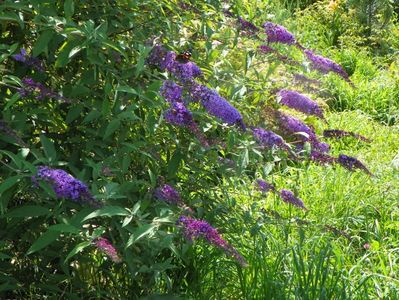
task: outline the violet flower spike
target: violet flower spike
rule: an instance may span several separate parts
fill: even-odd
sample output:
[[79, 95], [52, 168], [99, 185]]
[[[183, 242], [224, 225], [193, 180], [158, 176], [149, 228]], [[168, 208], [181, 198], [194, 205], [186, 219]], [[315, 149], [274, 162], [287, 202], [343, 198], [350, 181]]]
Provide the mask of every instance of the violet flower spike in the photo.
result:
[[66, 172], [61, 169], [52, 169], [48, 167], [44, 166], [40, 166], [36, 175], [32, 179], [33, 182], [36, 183], [40, 180], [47, 182], [51, 185], [54, 191], [58, 198], [62, 198], [69, 199], [75, 202], [82, 204], [90, 204], [94, 206], [100, 206], [99, 202], [96, 201], [86, 185], [82, 182]]
[[172, 102], [171, 104], [171, 108], [166, 111], [164, 115], [166, 121], [174, 125], [183, 126], [187, 126], [191, 125], [194, 121], [193, 122], [192, 114], [186, 107], [183, 102]]
[[174, 82], [169, 80], [165, 80], [160, 90], [160, 94], [169, 102], [182, 102], [182, 95], [183, 91], [182, 87], [178, 85]]
[[315, 161], [313, 162], [319, 163], [323, 165], [335, 163], [336, 162], [336, 158], [322, 152], [314, 150], [312, 150], [310, 154], [310, 160]]
[[285, 132], [293, 134], [300, 133], [300, 132], [305, 133], [309, 136], [308, 137], [302, 136], [301, 134], [300, 139], [304, 141], [310, 141], [317, 140], [315, 132], [308, 126], [304, 123], [298, 119], [292, 116], [279, 112], [278, 114], [278, 118], [279, 124]]
[[322, 119], [325, 119], [323, 115], [323, 111], [316, 102], [312, 100], [308, 97], [295, 91], [289, 90], [281, 90], [276, 94], [280, 99], [280, 103], [286, 106], [294, 109], [303, 113], [310, 115], [314, 115]]
[[261, 192], [266, 193], [270, 191], [276, 192], [274, 191], [276, 191], [275, 187], [271, 184], [261, 179], [257, 179], [256, 181], [257, 187]]
[[26, 66], [30, 68], [34, 69], [41, 72], [44, 72], [44, 69], [43, 64], [41, 60], [35, 57], [28, 55], [25, 49], [21, 48], [20, 53], [13, 55], [14, 60], [21, 62]]
[[306, 211], [307, 210], [308, 210], [301, 199], [296, 197], [291, 191], [284, 189], [283, 188], [280, 192], [280, 195], [283, 201], [287, 203], [289, 203]]
[[159, 200], [167, 202], [167, 203], [177, 205], [183, 203], [179, 194], [172, 186], [165, 184], [163, 186], [159, 187], [155, 190], [154, 195]]
[[122, 260], [118, 254], [118, 253], [114, 246], [110, 243], [108, 239], [100, 237], [101, 238], [96, 238], [93, 242], [96, 247], [97, 248], [102, 252], [106, 254], [113, 262], [118, 263], [122, 262]]
[[282, 147], [286, 144], [283, 138], [280, 136], [271, 131], [265, 130], [262, 128], [252, 128], [253, 137], [260, 145], [265, 147], [272, 148], [273, 146]]
[[267, 41], [270, 43], [280, 43], [289, 45], [293, 45], [296, 44], [296, 41], [292, 33], [291, 33], [284, 27], [280, 25], [272, 23], [273, 22], [267, 22], [262, 25], [262, 26], [265, 30], [265, 32], [267, 36]]
[[190, 217], [182, 216], [177, 221], [177, 225], [182, 225], [183, 230], [183, 234], [187, 240], [192, 241], [202, 237], [205, 240], [210, 244], [215, 246], [223, 250], [227, 255], [231, 256], [236, 259], [239, 264], [244, 267], [249, 266], [245, 260], [239, 253], [237, 250], [221, 237], [217, 230], [218, 229], [213, 228], [209, 223], [203, 220], [198, 220]]
[[371, 142], [371, 140], [359, 134], [353, 132], [349, 132], [342, 130], [336, 129], [332, 129], [334, 130], [324, 130], [323, 135], [324, 137], [329, 138], [338, 138], [345, 137], [349, 136], [365, 142]]
[[368, 175], [373, 176], [373, 175], [365, 165], [357, 159], [353, 157], [342, 154], [340, 154], [337, 160], [338, 163], [345, 168], [351, 171], [355, 170], [353, 169], [358, 169], [362, 170], [368, 174]]
[[251, 35], [255, 35], [260, 29], [252, 23], [243, 19], [242, 17], [238, 17], [238, 21], [240, 25], [240, 29], [246, 34]]
[[308, 50], [304, 50], [304, 52], [306, 56], [310, 61], [311, 62], [311, 66], [316, 70], [320, 71], [322, 73], [326, 74], [330, 72], [334, 72], [340, 76], [354, 87], [355, 87], [353, 83], [349, 78], [349, 76], [343, 68], [342, 66], [341, 66], [337, 63], [329, 59], [319, 55], [317, 55], [313, 52], [312, 51], [307, 49]]
[[238, 110], [229, 103], [226, 99], [222, 97], [214, 90], [202, 85], [194, 84], [191, 88], [191, 96], [194, 101], [201, 101], [201, 103], [207, 111], [210, 114], [220, 119], [224, 122], [230, 125], [238, 124], [245, 132], [246, 128], [241, 115]]

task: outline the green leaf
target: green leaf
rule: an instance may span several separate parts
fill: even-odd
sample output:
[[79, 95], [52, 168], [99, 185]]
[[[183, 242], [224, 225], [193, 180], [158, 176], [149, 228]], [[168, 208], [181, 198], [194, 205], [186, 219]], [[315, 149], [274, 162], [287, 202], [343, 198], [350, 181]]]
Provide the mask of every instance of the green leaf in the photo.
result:
[[97, 110], [92, 110], [84, 119], [82, 123], [85, 124], [86, 124], [96, 119], [101, 116], [101, 112], [100, 112]]
[[119, 206], [106, 206], [104, 207], [99, 209], [91, 213], [87, 216], [84, 218], [82, 222], [86, 221], [90, 219], [102, 216], [106, 216], [110, 217], [115, 216], [127, 216], [131, 214], [128, 210]]
[[80, 46], [82, 45], [82, 41], [78, 39], [74, 40], [69, 40], [64, 43], [60, 48], [57, 59], [55, 63], [55, 67], [57, 68], [61, 68], [67, 65], [72, 57], [82, 50], [84, 47]]
[[64, 8], [65, 14], [66, 19], [69, 19], [73, 16], [74, 12], [74, 1], [72, 0], [65, 0], [64, 4]]
[[0, 252], [0, 260], [6, 259], [10, 259], [12, 257], [4, 253]]
[[178, 149], [176, 149], [173, 155], [168, 164], [168, 173], [169, 177], [175, 177], [181, 162], [183, 158], [183, 156], [180, 150]]
[[65, 260], [64, 263], [66, 263], [74, 256], [78, 253], [82, 251], [82, 250], [91, 245], [91, 242], [87, 241], [83, 242], [78, 244], [70, 251]]
[[119, 119], [113, 119], [108, 125], [105, 131], [105, 133], [103, 137], [103, 139], [105, 139], [115, 132], [120, 126], [121, 122]]
[[28, 205], [14, 209], [6, 214], [4, 215], [7, 217], [19, 218], [30, 217], [34, 217], [46, 215], [49, 213], [49, 209], [41, 206]]
[[9, 109], [12, 106], [21, 98], [19, 93], [15, 93], [7, 102], [4, 108], [4, 111]]
[[55, 32], [52, 30], [45, 30], [45, 31], [41, 33], [41, 34], [37, 40], [34, 47], [32, 51], [32, 55], [35, 56], [37, 56], [43, 52], [47, 51], [48, 45], [53, 36]]
[[134, 89], [128, 86], [118, 86], [116, 90], [120, 92], [124, 92], [132, 94], [139, 95], [138, 92]]
[[29, 255], [38, 251], [42, 249], [50, 244], [58, 238], [60, 234], [60, 232], [48, 230], [37, 239], [28, 250], [27, 253], [27, 255]]
[[10, 188], [12, 187], [21, 180], [21, 176], [19, 175], [15, 175], [17, 176], [10, 177], [5, 180], [4, 181], [0, 183], [0, 195], [5, 191]]
[[139, 227], [133, 232], [128, 241], [125, 247], [126, 248], [128, 248], [142, 238], [147, 235], [151, 234], [156, 226], [157, 225], [151, 224], [146, 224], [144, 225]]
[[75, 105], [77, 106], [73, 106], [68, 112], [68, 113], [66, 117], [66, 121], [68, 124], [72, 123], [75, 119], [79, 117], [80, 113], [82, 112], [83, 106], [81, 105]]
[[41, 135], [40, 138], [46, 157], [50, 160], [48, 161], [52, 162], [56, 160], [56, 151], [53, 142], [46, 137], [45, 135]]
[[74, 226], [73, 225], [65, 224], [57, 224], [49, 227], [48, 230], [55, 231], [60, 233], [64, 233], [64, 232], [68, 233], [79, 234], [80, 230]]

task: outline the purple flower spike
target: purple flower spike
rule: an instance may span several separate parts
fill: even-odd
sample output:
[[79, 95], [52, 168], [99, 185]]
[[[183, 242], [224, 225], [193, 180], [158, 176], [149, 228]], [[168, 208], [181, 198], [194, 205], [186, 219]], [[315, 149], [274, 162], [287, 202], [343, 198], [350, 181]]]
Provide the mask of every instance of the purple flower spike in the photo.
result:
[[343, 78], [344, 80], [348, 82], [353, 86], [353, 83], [350, 81], [349, 76], [343, 68], [337, 63], [329, 59], [322, 56], [316, 54], [310, 50], [305, 50], [304, 52], [306, 56], [310, 61], [311, 62], [311, 66], [316, 70], [320, 71], [321, 73], [326, 74], [330, 72], [333, 72], [337, 74]]
[[17, 89], [21, 97], [26, 97], [33, 96], [38, 100], [42, 100], [46, 98], [51, 98], [59, 100], [65, 102], [70, 102], [72, 101], [68, 99], [49, 89], [44, 85], [41, 83], [35, 81], [31, 78], [24, 78], [22, 81], [22, 88]]
[[323, 112], [316, 102], [312, 100], [306, 96], [295, 91], [289, 90], [280, 90], [277, 94], [280, 99], [280, 103], [286, 106], [294, 109], [306, 114], [310, 115], [314, 115], [320, 118], [324, 119]]
[[280, 192], [280, 195], [283, 201], [287, 203], [289, 203], [297, 207], [307, 210], [303, 202], [300, 198], [295, 197], [295, 196], [291, 191], [284, 189], [283, 188]]
[[62, 198], [69, 199], [75, 202], [82, 204], [92, 204], [98, 206], [99, 204], [94, 198], [85, 184], [63, 170], [59, 169], [52, 169], [45, 166], [41, 166], [38, 168], [38, 172], [36, 176], [32, 178], [33, 182], [37, 182], [38, 180], [42, 180], [48, 182], [52, 187], [58, 198]]
[[95, 239], [93, 242], [96, 247], [97, 248], [102, 252], [106, 254], [112, 261], [116, 263], [120, 263], [122, 260], [118, 254], [118, 253], [114, 246], [110, 243], [108, 239], [100, 237], [100, 238]]
[[282, 137], [274, 133], [275, 132], [265, 130], [261, 128], [253, 128], [252, 130], [255, 140], [262, 146], [270, 148], [274, 146], [281, 147], [282, 147], [286, 144]]
[[175, 60], [174, 63], [169, 66], [168, 69], [177, 79], [183, 83], [187, 83], [191, 82], [194, 78], [200, 77], [202, 76], [202, 72], [198, 66], [193, 62], [190, 61], [185, 63], [180, 62]]
[[214, 90], [209, 89], [205, 86], [196, 84], [192, 86], [191, 95], [194, 101], [200, 101], [209, 114], [219, 118], [224, 122], [230, 125], [237, 124], [244, 130], [246, 130], [246, 128], [241, 115], [236, 108], [231, 105], [226, 99], [222, 97]]
[[174, 102], [172, 103], [171, 104], [171, 108], [166, 111], [164, 115], [166, 121], [174, 125], [183, 126], [188, 126], [192, 124], [193, 122], [192, 114], [191, 113], [185, 106], [182, 102]]
[[223, 250], [226, 254], [235, 258], [240, 265], [244, 267], [248, 265], [244, 258], [240, 255], [238, 251], [222, 238], [216, 229], [212, 227], [209, 223], [203, 220], [199, 220], [185, 216], [181, 216], [176, 223], [183, 226], [183, 234], [188, 241], [193, 241], [199, 238], [205, 239], [208, 243], [217, 247]]
[[266, 193], [270, 191], [276, 192], [274, 191], [276, 191], [275, 187], [271, 184], [261, 179], [257, 179], [256, 181], [257, 185], [258, 188], [261, 192]]
[[307, 137], [300, 135], [300, 139], [304, 141], [310, 141], [317, 140], [315, 132], [311, 128], [301, 121], [292, 116], [284, 114], [280, 112], [279, 113], [279, 124], [284, 131], [288, 133], [295, 134], [301, 132], [301, 133], [305, 133], [309, 136]]
[[355, 169], [360, 169], [367, 173], [368, 175], [373, 176], [373, 175], [363, 163], [356, 159], [356, 158], [341, 154], [340, 154], [337, 161], [340, 165], [351, 171], [352, 171]]
[[[165, 48], [159, 45], [155, 45], [147, 58], [146, 63], [150, 65], [160, 67], [163, 62], [164, 62], [167, 51]], [[163, 71], [165, 68], [162, 69], [162, 70]]]
[[370, 139], [356, 133], [344, 131], [342, 130], [335, 129], [333, 130], [324, 130], [323, 135], [324, 137], [329, 138], [338, 138], [350, 136], [359, 140], [361, 140], [367, 142], [371, 142]]
[[293, 35], [284, 27], [280, 25], [272, 23], [273, 22], [267, 22], [262, 25], [262, 26], [265, 30], [265, 32], [268, 36], [267, 41], [271, 43], [281, 43], [291, 45], [296, 44], [296, 41]]
[[169, 102], [182, 102], [182, 98], [181, 100], [183, 90], [181, 86], [177, 85], [174, 81], [165, 80], [160, 90], [160, 94]]
[[264, 54], [273, 53], [277, 52], [277, 50], [267, 45], [262, 45], [258, 46], [259, 53], [260, 52]]
[[43, 64], [41, 60], [35, 57], [33, 57], [27, 54], [26, 50], [22, 48], [18, 54], [14, 55], [13, 56], [14, 60], [21, 62], [26, 65], [26, 66], [41, 72], [44, 72], [44, 69]]
[[330, 151], [330, 145], [326, 143], [318, 141], [319, 140], [312, 140], [311, 143], [313, 147], [314, 150], [325, 153]]
[[241, 28], [240, 29], [247, 34], [252, 35], [256, 34], [260, 29], [252, 23], [243, 19], [244, 18], [239, 17], [238, 20], [239, 23]]
[[164, 201], [170, 204], [174, 204], [177, 205], [182, 203], [182, 201], [179, 194], [172, 186], [165, 184], [161, 187], [159, 187], [155, 190], [154, 195], [158, 200]]
[[329, 155], [321, 152], [319, 151], [312, 150], [310, 154], [310, 160], [323, 165], [334, 163], [336, 162], [336, 158]]

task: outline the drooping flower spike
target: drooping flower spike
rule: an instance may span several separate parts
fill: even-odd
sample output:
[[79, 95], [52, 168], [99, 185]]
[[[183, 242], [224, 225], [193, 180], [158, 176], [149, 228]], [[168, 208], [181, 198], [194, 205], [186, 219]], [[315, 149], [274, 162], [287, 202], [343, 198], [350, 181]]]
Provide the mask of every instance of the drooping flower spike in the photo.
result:
[[283, 188], [280, 192], [280, 196], [284, 202], [289, 203], [306, 211], [307, 210], [308, 210], [305, 206], [303, 201], [299, 198], [294, 195], [291, 191], [284, 189]]
[[351, 171], [358, 169], [362, 170], [366, 173], [371, 176], [373, 176], [373, 175], [365, 165], [357, 159], [353, 157], [342, 154], [340, 154], [337, 160], [338, 163], [345, 168]]
[[183, 232], [184, 237], [189, 241], [193, 241], [197, 239], [202, 238], [210, 244], [219, 248], [223, 250], [228, 256], [232, 256], [241, 266], [245, 267], [248, 265], [244, 258], [240, 255], [238, 251], [225, 240], [221, 236], [216, 229], [212, 227], [209, 223], [203, 220], [199, 220], [186, 216], [182, 216], [178, 219], [177, 224], [182, 226]]
[[45, 71], [43, 64], [43, 62], [39, 59], [35, 57], [33, 57], [27, 54], [27, 52], [25, 49], [21, 48], [20, 53], [16, 54], [12, 56], [14, 59], [15, 60], [22, 63], [28, 67], [38, 71], [43, 72]]
[[266, 193], [270, 191], [275, 192], [277, 192], [276, 191], [275, 187], [271, 184], [261, 179], [257, 179], [256, 181], [256, 185], [259, 190], [263, 193]]
[[267, 22], [262, 25], [262, 26], [265, 30], [265, 32], [267, 36], [267, 41], [270, 43], [280, 43], [289, 45], [293, 45], [297, 43], [296, 42], [294, 35], [291, 33], [284, 27], [280, 25], [271, 22]]
[[355, 87], [353, 83], [349, 78], [349, 76], [343, 68], [342, 66], [341, 66], [337, 63], [331, 60], [320, 55], [316, 55], [313, 51], [306, 49], [304, 52], [306, 56], [309, 60], [311, 62], [311, 66], [316, 70], [320, 71], [322, 73], [326, 74], [330, 72], [333, 72], [337, 74], [350, 84], [351, 84], [352, 87]]
[[96, 201], [91, 193], [88, 188], [86, 184], [75, 178], [62, 169], [52, 169], [46, 166], [39, 166], [36, 176], [32, 177], [32, 181], [37, 184], [39, 180], [42, 180], [49, 183], [52, 187], [57, 197], [62, 198], [68, 199], [81, 204], [90, 204], [96, 206], [100, 206], [99, 202]]
[[114, 246], [110, 243], [108, 239], [101, 237], [94, 240], [93, 239], [93, 243], [97, 249], [106, 254], [113, 262], [118, 263], [122, 262], [122, 260], [119, 255], [117, 251]]
[[359, 140], [361, 140], [365, 142], [371, 142], [371, 140], [359, 134], [353, 132], [349, 132], [342, 130], [334, 129], [332, 130], [324, 130], [323, 135], [324, 137], [329, 138], [336, 138], [347, 137], [349, 136]]
[[291, 90], [283, 89], [278, 92], [277, 95], [280, 100], [280, 104], [284, 105], [306, 114], [310, 115], [314, 115], [322, 119], [324, 119], [323, 111], [316, 102], [312, 100], [308, 97], [295, 91]]
[[219, 95], [216, 91], [209, 88], [203, 85], [197, 84], [193, 84], [191, 88], [191, 96], [194, 101], [200, 101], [209, 114], [219, 118], [224, 122], [230, 125], [239, 125], [245, 132], [246, 128], [241, 115], [237, 109], [233, 106], [224, 98]]

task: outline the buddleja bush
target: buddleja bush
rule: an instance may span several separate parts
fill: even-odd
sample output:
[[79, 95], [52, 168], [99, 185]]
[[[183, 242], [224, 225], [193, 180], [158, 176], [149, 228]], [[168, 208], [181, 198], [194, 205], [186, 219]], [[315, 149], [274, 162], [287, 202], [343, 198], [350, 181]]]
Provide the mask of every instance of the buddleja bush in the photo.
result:
[[[255, 45], [258, 56], [267, 56], [294, 69], [302, 66], [295, 58], [300, 55], [314, 72], [333, 73], [353, 86], [346, 72], [341, 66], [304, 47], [282, 26], [269, 22], [257, 26], [241, 18], [238, 10], [224, 11], [217, 0], [213, 4], [166, 1], [75, 1], [32, 1], [7, 1], [0, 5], [2, 78], [1, 161], [1, 290], [7, 298], [48, 296], [87, 297], [135, 297], [156, 293], [180, 293], [195, 274], [188, 266], [195, 265], [196, 254], [202, 253], [191, 245], [193, 241], [201, 238], [216, 248], [210, 259], [220, 260], [223, 253], [240, 268], [248, 264], [238, 249], [214, 228], [216, 222], [227, 222], [226, 210], [234, 207], [234, 203], [226, 203], [220, 194], [223, 184], [241, 177], [253, 181], [262, 193], [272, 192], [283, 201], [306, 211], [305, 203], [294, 193], [284, 187], [280, 191], [257, 174], [259, 164], [275, 161], [282, 169], [285, 164], [310, 159], [318, 163], [337, 163], [351, 170], [358, 168], [371, 174], [365, 166], [354, 158], [342, 154], [338, 158], [328, 155], [329, 146], [320, 140], [313, 128], [281, 110], [282, 106], [324, 121], [322, 108], [307, 96], [281, 86], [273, 96], [278, 102], [260, 104], [254, 96], [248, 104], [237, 101], [237, 109], [224, 97], [225, 91], [215, 89], [224, 78], [231, 78], [231, 74], [220, 74], [206, 63], [218, 56], [217, 43], [211, 44], [211, 38], [218, 33], [221, 40], [251, 47]], [[360, 136], [339, 130], [326, 132], [326, 137]], [[255, 53], [244, 49], [246, 60], [246, 74]], [[246, 86], [231, 92], [232, 98], [246, 93]], [[294, 57], [280, 52], [292, 48]], [[192, 48], [194, 55], [179, 52]], [[311, 81], [298, 73], [297, 80]], [[267, 125], [282, 135], [261, 127]], [[256, 108], [257, 103], [264, 111], [262, 116]], [[268, 64], [269, 75], [276, 69]], [[271, 172], [264, 169], [263, 176]]]

